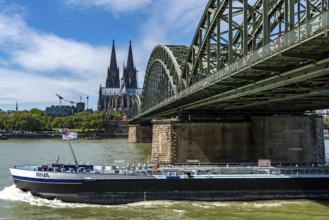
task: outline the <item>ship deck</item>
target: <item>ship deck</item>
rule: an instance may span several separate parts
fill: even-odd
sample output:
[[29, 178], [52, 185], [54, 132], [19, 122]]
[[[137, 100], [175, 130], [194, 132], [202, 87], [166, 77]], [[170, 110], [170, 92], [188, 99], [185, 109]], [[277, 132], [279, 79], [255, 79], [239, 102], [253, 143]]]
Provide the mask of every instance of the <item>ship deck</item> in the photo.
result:
[[[32, 171], [40, 173], [52, 173], [73, 174], [77, 174], [90, 177], [102, 175], [103, 177], [108, 175], [129, 176], [152, 176], [158, 179], [175, 178], [270, 178], [299, 178], [303, 177], [308, 178], [325, 177], [329, 177], [329, 166], [307, 164], [295, 165], [280, 164], [275, 166], [270, 166], [262, 167], [252, 164], [190, 164], [168, 165], [139, 164], [137, 165], [128, 163], [124, 166], [114, 165], [107, 165], [103, 166], [86, 164], [87, 165], [71, 165], [57, 164], [37, 166], [14, 166], [13, 169], [24, 171]], [[41, 178], [43, 176], [39, 174]]]

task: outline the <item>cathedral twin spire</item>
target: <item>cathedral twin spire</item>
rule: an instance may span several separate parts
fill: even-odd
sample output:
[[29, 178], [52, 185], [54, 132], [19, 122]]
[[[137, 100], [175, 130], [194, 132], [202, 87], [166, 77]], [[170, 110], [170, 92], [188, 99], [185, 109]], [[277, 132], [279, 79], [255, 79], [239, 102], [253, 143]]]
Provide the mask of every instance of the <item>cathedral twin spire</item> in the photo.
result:
[[110, 65], [108, 68], [108, 72], [106, 82], [106, 88], [120, 88], [119, 72], [119, 68], [117, 66], [116, 56], [114, 40], [113, 39], [112, 51], [111, 56]]
[[132, 50], [131, 41], [129, 43], [129, 50], [128, 55], [127, 68], [132, 69], [134, 69], [134, 65], [133, 58]]
[[[128, 65], [123, 67], [123, 82], [122, 82], [126, 88], [137, 88], [137, 71], [135, 66], [134, 66], [132, 50], [131, 42], [130, 40], [128, 56], [127, 64]], [[116, 55], [115, 48], [115, 43], [113, 39], [111, 58], [110, 62], [110, 66], [108, 68], [108, 72], [106, 82], [106, 88], [120, 88], [119, 69], [117, 65]]]

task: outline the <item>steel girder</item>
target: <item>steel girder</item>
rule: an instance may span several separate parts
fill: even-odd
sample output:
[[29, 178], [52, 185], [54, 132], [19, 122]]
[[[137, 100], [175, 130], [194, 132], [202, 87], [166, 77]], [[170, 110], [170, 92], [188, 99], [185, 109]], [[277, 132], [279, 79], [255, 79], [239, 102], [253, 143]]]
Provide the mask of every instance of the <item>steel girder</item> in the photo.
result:
[[236, 61], [242, 57], [261, 47], [280, 36], [328, 9], [328, 0], [258, 0], [254, 1], [250, 0], [210, 0], [198, 26], [189, 51], [188, 58], [183, 70], [183, 77], [189, 87], [204, 78], [215, 73]]

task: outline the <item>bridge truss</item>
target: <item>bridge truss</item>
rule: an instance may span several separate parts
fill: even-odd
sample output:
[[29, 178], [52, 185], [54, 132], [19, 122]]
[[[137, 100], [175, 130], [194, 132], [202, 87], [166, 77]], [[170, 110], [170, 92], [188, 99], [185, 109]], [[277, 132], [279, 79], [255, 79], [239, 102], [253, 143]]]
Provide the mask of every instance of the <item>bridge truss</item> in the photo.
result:
[[329, 93], [328, 62], [329, 43], [328, 32], [329, 16], [328, 12], [329, 0], [210, 0], [201, 18], [190, 47], [182, 46], [157, 46], [151, 54], [147, 67], [141, 101], [141, 111], [134, 120], [142, 120], [150, 118], [172, 116], [183, 113], [190, 114], [204, 112], [208, 114], [212, 112], [218, 114], [237, 112], [282, 113], [301, 113], [310, 110], [329, 107]]

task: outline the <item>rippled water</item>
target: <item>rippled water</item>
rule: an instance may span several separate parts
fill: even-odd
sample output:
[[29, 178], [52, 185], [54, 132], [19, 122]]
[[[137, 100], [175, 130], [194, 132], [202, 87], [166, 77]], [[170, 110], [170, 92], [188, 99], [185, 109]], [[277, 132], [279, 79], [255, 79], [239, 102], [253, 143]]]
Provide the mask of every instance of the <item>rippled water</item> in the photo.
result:
[[[128, 219], [230, 219], [234, 220], [245, 219], [255, 220], [259, 219], [305, 219], [312, 220], [329, 219], [329, 201], [323, 201], [293, 200], [285, 201], [267, 201], [245, 202], [187, 202], [165, 201], [141, 202], [124, 205], [108, 206], [64, 203], [58, 200], [53, 201], [37, 198], [28, 193], [18, 190], [13, 184], [8, 168], [13, 165], [18, 164], [37, 164], [55, 161], [57, 156], [60, 156], [60, 162], [73, 161], [67, 143], [60, 140], [9, 140], [0, 142], [0, 220], [9, 219]], [[88, 161], [99, 164], [110, 164], [114, 160], [128, 160], [132, 162], [138, 162], [145, 161], [151, 152], [151, 144], [128, 144], [126, 139], [118, 139], [116, 140], [79, 140], [72, 143], [74, 150], [79, 161]]]

